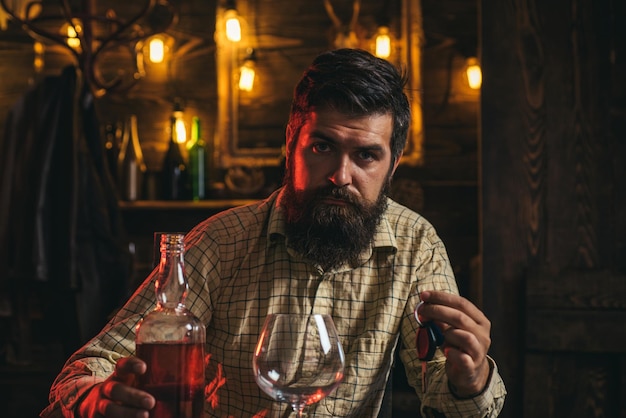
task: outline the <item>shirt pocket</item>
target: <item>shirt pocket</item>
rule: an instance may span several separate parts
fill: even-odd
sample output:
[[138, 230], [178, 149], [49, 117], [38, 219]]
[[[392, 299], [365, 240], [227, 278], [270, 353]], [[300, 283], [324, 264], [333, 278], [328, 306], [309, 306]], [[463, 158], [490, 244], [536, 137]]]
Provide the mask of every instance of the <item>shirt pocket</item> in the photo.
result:
[[345, 362], [344, 379], [337, 389], [321, 401], [320, 407], [325, 410], [334, 417], [348, 417], [368, 410], [374, 405], [380, 404], [391, 364], [394, 339], [386, 333], [385, 338], [375, 338], [369, 337], [356, 339], [351, 345], [350, 352], [345, 353]]

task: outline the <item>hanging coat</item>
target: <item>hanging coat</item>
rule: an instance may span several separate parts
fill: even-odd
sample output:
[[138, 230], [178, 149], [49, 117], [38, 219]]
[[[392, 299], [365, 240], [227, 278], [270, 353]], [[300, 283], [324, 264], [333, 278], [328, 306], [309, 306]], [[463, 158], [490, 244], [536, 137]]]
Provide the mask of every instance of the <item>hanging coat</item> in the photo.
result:
[[48, 289], [75, 294], [82, 342], [103, 327], [105, 319], [119, 304], [125, 295], [130, 271], [130, 259], [127, 249], [114, 185], [105, 160], [93, 95], [83, 84], [80, 71], [68, 66], [59, 76], [47, 77], [25, 94], [12, 108], [7, 117], [5, 133], [0, 146], [0, 288], [37, 289], [37, 283], [46, 283]]

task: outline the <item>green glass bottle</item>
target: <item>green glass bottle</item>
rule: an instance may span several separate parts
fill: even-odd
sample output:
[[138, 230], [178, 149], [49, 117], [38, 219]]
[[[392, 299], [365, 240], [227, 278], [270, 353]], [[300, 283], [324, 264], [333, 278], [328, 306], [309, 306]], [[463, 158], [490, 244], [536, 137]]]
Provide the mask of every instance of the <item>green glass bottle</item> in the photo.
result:
[[194, 116], [192, 120], [191, 140], [188, 144], [188, 161], [190, 185], [193, 200], [196, 201], [205, 199], [206, 195], [206, 151], [205, 144], [202, 138], [201, 125], [198, 117]]

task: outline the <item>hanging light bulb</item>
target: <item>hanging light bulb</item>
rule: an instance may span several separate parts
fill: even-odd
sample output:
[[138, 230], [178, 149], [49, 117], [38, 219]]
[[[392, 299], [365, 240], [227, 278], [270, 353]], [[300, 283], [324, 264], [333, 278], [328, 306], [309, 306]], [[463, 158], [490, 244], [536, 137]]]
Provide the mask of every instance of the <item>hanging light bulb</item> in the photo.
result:
[[66, 42], [68, 46], [75, 50], [79, 50], [81, 47], [81, 42], [79, 36], [82, 30], [81, 22], [77, 19], [73, 19], [71, 24], [68, 23], [64, 25], [61, 30], [62, 34], [66, 39]]
[[391, 54], [391, 40], [389, 32], [389, 28], [386, 26], [380, 26], [378, 29], [375, 40], [375, 55], [380, 58], [388, 58]]
[[149, 44], [149, 58], [150, 62], [155, 63], [159, 63], [163, 62], [165, 55], [165, 44], [163, 38], [160, 36], [153, 36], [149, 41], [148, 46]]
[[40, 73], [43, 69], [45, 63], [44, 58], [44, 44], [35, 40], [33, 47], [34, 55], [33, 66], [36, 73]]
[[255, 77], [256, 76], [255, 69], [256, 55], [254, 49], [248, 49], [248, 53], [240, 70], [239, 88], [240, 90], [249, 92], [253, 89]]
[[186, 128], [183, 117], [184, 115], [182, 110], [175, 110], [173, 114], [175, 119], [174, 130], [175, 130], [174, 134], [176, 142], [180, 144], [186, 142]]
[[226, 32], [226, 36], [229, 41], [233, 42], [237, 42], [241, 41], [241, 24], [239, 16], [235, 6], [235, 2], [236, 1], [232, 0], [227, 2], [226, 10], [224, 16]]
[[481, 88], [482, 80], [482, 73], [481, 68], [476, 57], [469, 57], [466, 62], [466, 74], [469, 86], [471, 88], [476, 90]]

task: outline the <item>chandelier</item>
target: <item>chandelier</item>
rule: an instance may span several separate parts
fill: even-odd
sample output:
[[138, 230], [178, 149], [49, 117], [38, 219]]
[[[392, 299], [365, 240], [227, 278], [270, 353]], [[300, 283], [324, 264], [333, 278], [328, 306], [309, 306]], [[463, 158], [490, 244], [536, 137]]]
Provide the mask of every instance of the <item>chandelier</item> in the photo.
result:
[[[143, 53], [144, 41], [148, 38], [165, 31], [174, 24], [178, 15], [167, 0], [106, 1], [107, 5], [115, 4], [116, 8], [100, 5], [94, 0], [0, 0], [0, 5], [6, 15], [16, 22], [37, 42], [60, 45], [69, 51], [95, 94], [102, 95], [108, 92], [129, 89], [143, 74]], [[113, 61], [114, 71], [102, 71], [108, 57]]]

